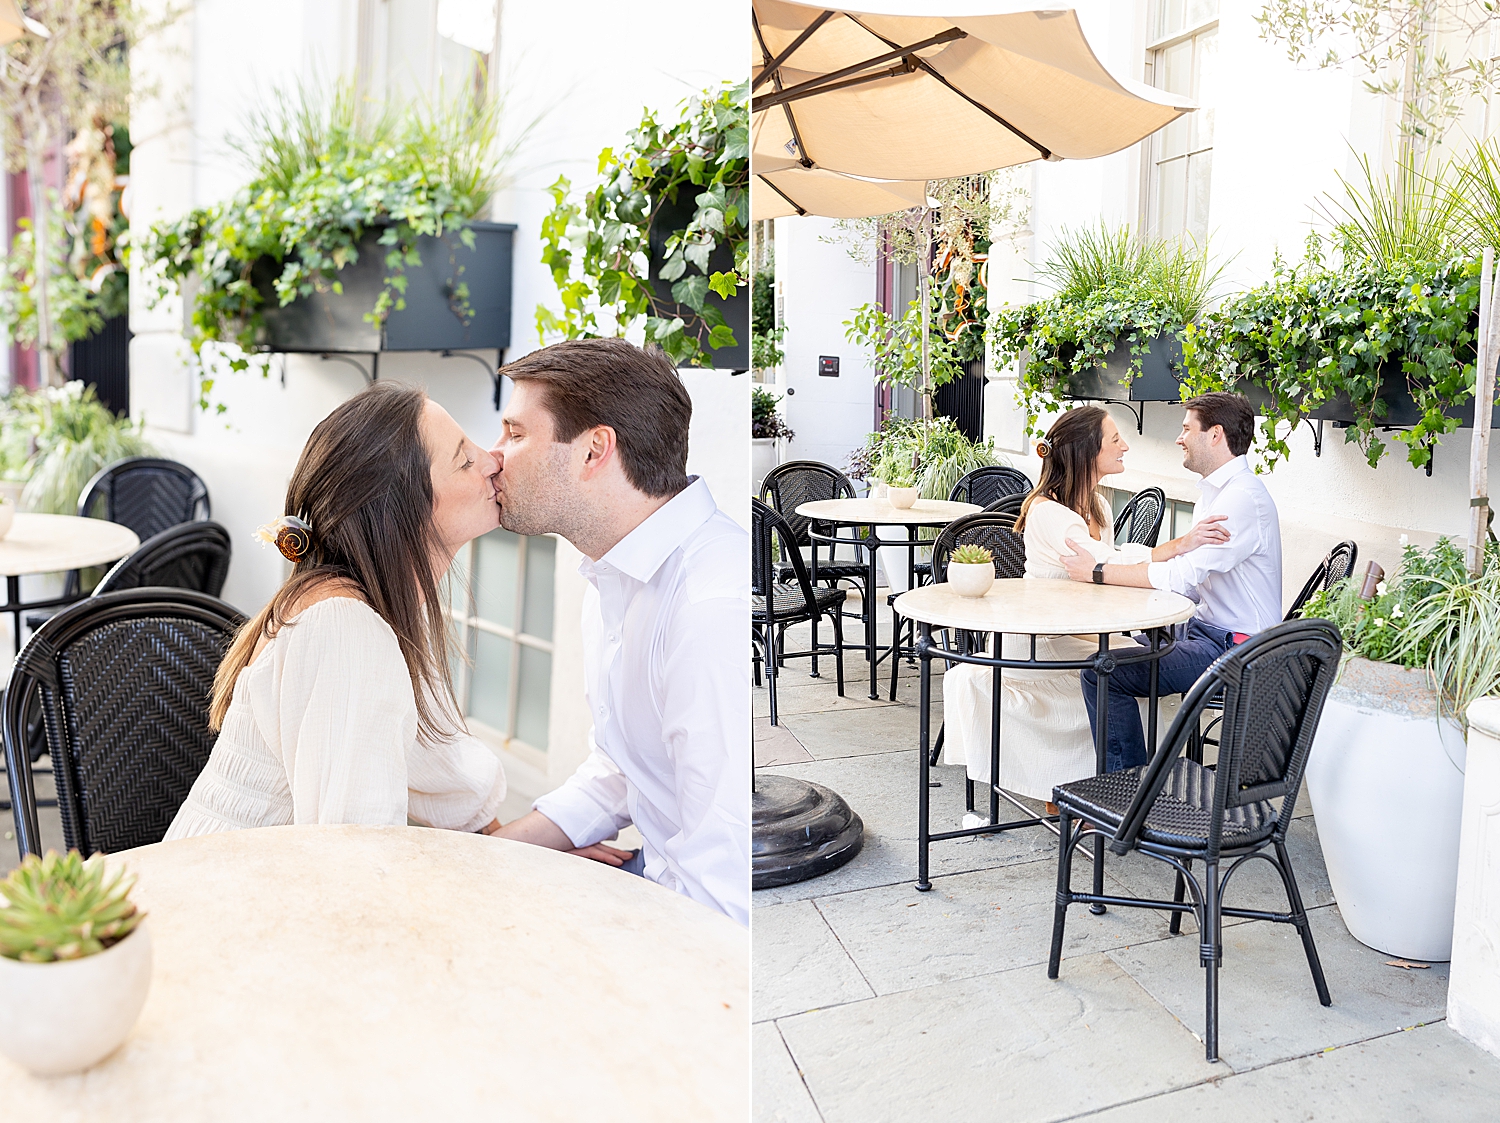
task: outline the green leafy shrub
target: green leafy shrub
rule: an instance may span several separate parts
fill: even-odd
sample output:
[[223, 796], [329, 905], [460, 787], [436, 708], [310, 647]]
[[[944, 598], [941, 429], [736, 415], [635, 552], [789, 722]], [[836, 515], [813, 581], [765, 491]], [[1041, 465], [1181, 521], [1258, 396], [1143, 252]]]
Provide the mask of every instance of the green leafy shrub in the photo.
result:
[[752, 438], [768, 438], [793, 439], [795, 435], [778, 413], [777, 407], [781, 399], [771, 392], [760, 386], [754, 386], [752, 390]]
[[950, 564], [993, 564], [993, 556], [990, 550], [977, 544], [963, 544], [953, 550], [949, 557]]
[[[900, 318], [890, 315], [876, 304], [868, 303], [854, 310], [853, 320], [844, 321], [846, 339], [870, 352], [878, 380], [890, 385], [918, 387], [922, 371], [922, 319], [919, 300], [913, 300]], [[957, 344], [943, 333], [936, 317], [941, 308], [939, 294], [934, 290], [928, 330], [930, 389], [946, 385], [963, 374]]]
[[[500, 103], [473, 94], [420, 107], [372, 106], [346, 81], [325, 94], [306, 87], [278, 92], [267, 107], [254, 112], [243, 135], [231, 141], [251, 167], [251, 180], [227, 202], [193, 210], [176, 221], [157, 225], [140, 242], [141, 257], [157, 278], [156, 301], [192, 280], [184, 292], [191, 310], [189, 339], [196, 356], [208, 342], [236, 344], [241, 353], [230, 357], [229, 368], [243, 371], [264, 336], [263, 307], [268, 295], [283, 307], [316, 291], [342, 291], [337, 272], [360, 257], [359, 243], [369, 231], [379, 230], [385, 270], [383, 289], [363, 318], [376, 324], [403, 307], [407, 267], [420, 265], [418, 237], [458, 231], [460, 240], [472, 249], [474, 235], [464, 227], [484, 212], [515, 147], [497, 150]], [[462, 304], [468, 293], [460, 282], [454, 297]], [[204, 380], [204, 406], [213, 380]], [[256, 279], [269, 276], [269, 293]]]
[[103, 854], [84, 860], [75, 849], [62, 856], [51, 850], [43, 857], [29, 855], [0, 884], [0, 956], [31, 963], [78, 959], [101, 952], [133, 932], [145, 917], [128, 898], [136, 879], [120, 870], [108, 878]]
[[[992, 437], [983, 442], [971, 442], [957, 427], [951, 418], [941, 417], [926, 422], [888, 417], [880, 430], [869, 435], [863, 448], [850, 457], [848, 468], [853, 478], [878, 479], [890, 486], [919, 486], [923, 498], [946, 500], [959, 479], [976, 468], [997, 465], [999, 460], [994, 451]], [[897, 483], [896, 479], [907, 479], [909, 483]]]
[[1028, 432], [1039, 436], [1036, 417], [1063, 408], [1069, 377], [1097, 369], [1122, 345], [1130, 354], [1127, 383], [1141, 371], [1145, 353], [1158, 335], [1181, 336], [1202, 314], [1223, 267], [1212, 264], [1206, 246], [1137, 238], [1128, 227], [1099, 226], [1066, 232], [1051, 249], [1049, 261], [1039, 269], [1041, 279], [1055, 290], [1051, 297], [1025, 305], [999, 308], [992, 314], [990, 332], [997, 364], [1004, 366], [1025, 355], [1018, 385], [1020, 400], [1026, 412]]
[[1468, 576], [1464, 549], [1445, 537], [1426, 550], [1406, 543], [1398, 573], [1378, 585], [1373, 600], [1360, 599], [1362, 578], [1347, 578], [1309, 599], [1301, 614], [1304, 618], [1328, 618], [1340, 628], [1347, 650], [1367, 659], [1426, 669], [1439, 694], [1443, 708], [1462, 723], [1467, 704], [1479, 697], [1500, 692], [1500, 546], [1487, 544], [1484, 573], [1475, 581]]
[[766, 266], [756, 271], [751, 278], [751, 364], [753, 369], [762, 371], [773, 370], [785, 360], [780, 346], [785, 336], [785, 326], [776, 324], [774, 288], [775, 280], [774, 267]]
[[76, 514], [81, 491], [91, 477], [108, 464], [128, 456], [149, 455], [155, 451], [139, 425], [117, 416], [99, 401], [93, 388], [75, 380], [59, 388], [28, 392], [19, 388], [6, 397], [0, 413], [0, 455], [3, 459], [3, 473], [6, 479], [27, 481], [21, 500], [23, 508], [38, 513]]
[[[677, 119], [664, 122], [648, 109], [621, 149], [607, 148], [599, 155], [598, 172], [604, 180], [578, 203], [570, 201], [572, 184], [562, 176], [550, 188], [555, 206], [542, 223], [543, 256], [562, 300], [562, 315], [538, 304], [535, 315], [539, 339], [620, 335], [644, 316], [647, 341], [656, 343], [678, 365], [709, 365], [712, 351], [738, 344], [720, 308], [748, 279], [749, 153], [748, 82], [708, 90], [682, 103]], [[670, 286], [670, 300], [648, 280], [651, 225], [662, 208], [691, 198], [693, 210], [685, 226], [658, 232], [662, 257], [660, 280]], [[728, 270], [711, 269], [710, 258], [722, 243], [731, 249], [732, 265]]]

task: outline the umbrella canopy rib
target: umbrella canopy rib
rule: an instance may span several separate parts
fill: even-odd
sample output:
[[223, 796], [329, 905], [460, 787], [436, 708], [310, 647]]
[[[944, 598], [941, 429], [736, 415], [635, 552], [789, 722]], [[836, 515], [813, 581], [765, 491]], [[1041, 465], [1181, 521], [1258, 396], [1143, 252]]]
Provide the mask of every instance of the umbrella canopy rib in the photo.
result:
[[832, 10], [825, 10], [811, 22], [793, 41], [790, 45], [774, 58], [770, 58], [763, 37], [760, 32], [759, 21], [752, 11], [752, 21], [765, 58], [764, 71], [753, 80], [752, 92], [759, 87], [778, 70], [780, 66], [828, 20], [838, 13]]
[[[968, 33], [956, 27], [917, 43], [904, 47], [893, 44], [894, 49], [886, 53], [753, 100], [752, 110], [758, 112], [771, 107], [863, 81], [873, 80], [910, 72], [922, 62], [915, 58], [915, 52], [933, 46], [968, 37]], [[851, 82], [844, 82], [840, 80], [896, 58], [903, 59], [906, 64]], [[858, 25], [863, 27], [856, 18], [850, 17]]]

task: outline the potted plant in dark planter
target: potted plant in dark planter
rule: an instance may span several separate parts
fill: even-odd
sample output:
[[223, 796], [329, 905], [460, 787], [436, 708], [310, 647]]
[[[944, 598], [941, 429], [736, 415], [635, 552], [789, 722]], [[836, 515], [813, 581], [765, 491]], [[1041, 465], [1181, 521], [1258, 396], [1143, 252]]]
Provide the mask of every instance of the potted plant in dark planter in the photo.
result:
[[1137, 239], [1128, 227], [1098, 227], [1064, 233], [1039, 273], [1054, 289], [1053, 296], [1023, 306], [1000, 308], [992, 316], [990, 334], [999, 366], [1020, 360], [1019, 392], [1032, 430], [1038, 416], [1062, 409], [1071, 399], [1135, 402], [1180, 400], [1181, 336], [1203, 313], [1221, 269], [1212, 264], [1206, 249], [1184, 243]]
[[543, 263], [549, 267], [562, 300], [561, 314], [541, 304], [536, 307], [539, 336], [569, 338], [620, 334], [643, 317], [647, 342], [660, 346], [678, 367], [703, 366], [740, 371], [750, 368], [750, 303], [748, 279], [749, 161], [748, 83], [724, 84], [683, 102], [675, 119], [661, 120], [649, 109], [623, 144], [604, 150], [598, 164], [603, 181], [579, 202], [572, 201], [570, 181], [562, 177], [550, 188], [555, 207], [542, 223]]
[[[1462, 549], [1444, 537], [1430, 550], [1406, 545], [1400, 570], [1364, 600], [1361, 579], [1347, 579], [1308, 601], [1302, 616], [1330, 618], [1341, 629], [1349, 654], [1324, 708], [1307, 769], [1307, 785], [1334, 895], [1347, 927], [1357, 939], [1388, 954], [1430, 962], [1448, 959], [1452, 941], [1460, 822], [1466, 750], [1462, 716], [1471, 700], [1500, 691], [1500, 551], [1491, 543], [1481, 578], [1470, 581]], [[1399, 825], [1389, 819], [1390, 808], [1400, 808]]]
[[39, 1076], [81, 1071], [103, 1059], [124, 1041], [143, 1007], [151, 981], [152, 951], [144, 916], [128, 898], [135, 879], [119, 870], [108, 876], [103, 855], [84, 860], [75, 850], [65, 855], [28, 856], [0, 885], [0, 1051]]
[[512, 151], [497, 151], [498, 108], [494, 100], [462, 99], [427, 109], [364, 106], [348, 83], [323, 96], [305, 89], [279, 95], [270, 108], [253, 116], [244, 135], [235, 142], [252, 170], [251, 180], [231, 199], [153, 228], [139, 250], [158, 278], [157, 300], [179, 286], [184, 294], [185, 333], [197, 355], [208, 342], [238, 346], [228, 365], [242, 371], [255, 351], [366, 352], [505, 347], [509, 344], [511, 227], [480, 221]]
[[779, 462], [779, 441], [793, 439], [795, 434], [779, 414], [777, 409], [780, 399], [775, 394], [761, 386], [752, 386], [751, 408], [752, 448], [752, 487], [758, 494], [760, 482]]

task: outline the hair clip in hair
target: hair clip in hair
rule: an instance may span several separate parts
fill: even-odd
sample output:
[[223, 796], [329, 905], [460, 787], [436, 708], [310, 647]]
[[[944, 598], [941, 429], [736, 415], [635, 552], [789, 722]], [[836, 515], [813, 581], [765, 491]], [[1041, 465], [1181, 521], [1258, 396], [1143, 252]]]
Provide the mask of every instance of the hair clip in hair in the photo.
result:
[[1040, 458], [1044, 458], [1051, 454], [1052, 450], [1051, 444], [1045, 439], [1041, 439], [1036, 442], [1034, 447], [1036, 455]]
[[253, 536], [265, 545], [274, 545], [283, 556], [295, 564], [306, 555], [312, 544], [311, 527], [298, 517], [288, 515], [279, 518], [258, 528]]

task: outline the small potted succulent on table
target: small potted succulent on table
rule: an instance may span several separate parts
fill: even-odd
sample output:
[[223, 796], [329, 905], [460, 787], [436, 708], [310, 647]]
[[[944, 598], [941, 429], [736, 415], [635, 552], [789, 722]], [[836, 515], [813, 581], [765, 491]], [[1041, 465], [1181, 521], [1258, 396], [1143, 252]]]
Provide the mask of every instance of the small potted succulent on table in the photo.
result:
[[125, 1040], [144, 1005], [151, 979], [153, 954], [143, 914], [128, 897], [135, 878], [119, 870], [109, 877], [102, 854], [85, 860], [75, 850], [62, 857], [51, 851], [44, 857], [30, 855], [0, 883], [0, 1051], [33, 1073], [48, 1076], [80, 1071], [105, 1058]]
[[979, 598], [987, 594], [995, 579], [993, 556], [990, 550], [977, 544], [966, 544], [957, 547], [950, 556], [947, 571], [947, 581], [960, 596]]

